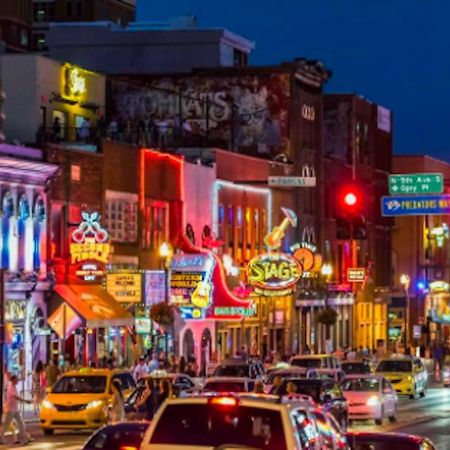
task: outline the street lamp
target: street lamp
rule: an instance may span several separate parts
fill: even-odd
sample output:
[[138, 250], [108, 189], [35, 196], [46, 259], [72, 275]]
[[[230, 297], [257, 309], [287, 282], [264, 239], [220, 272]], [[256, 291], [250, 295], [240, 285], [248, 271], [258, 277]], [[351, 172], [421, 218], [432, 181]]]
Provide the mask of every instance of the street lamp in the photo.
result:
[[408, 274], [403, 273], [400, 277], [400, 283], [403, 287], [405, 292], [406, 302], [406, 319], [405, 328], [406, 326], [405, 335], [405, 343], [409, 348], [410, 340], [410, 299], [409, 294], [410, 278]]
[[326, 263], [322, 265], [321, 269], [321, 273], [325, 278], [326, 281], [329, 281], [330, 276], [332, 275], [333, 271], [332, 265], [328, 263]]
[[[159, 254], [164, 264], [165, 282], [165, 303], [169, 305], [169, 274], [171, 262], [173, 255], [173, 248], [169, 242], [163, 242], [159, 248]], [[168, 357], [168, 331], [166, 328], [165, 333], [165, 362], [167, 367]], [[175, 339], [174, 330], [172, 327], [172, 334], [173, 342]]]

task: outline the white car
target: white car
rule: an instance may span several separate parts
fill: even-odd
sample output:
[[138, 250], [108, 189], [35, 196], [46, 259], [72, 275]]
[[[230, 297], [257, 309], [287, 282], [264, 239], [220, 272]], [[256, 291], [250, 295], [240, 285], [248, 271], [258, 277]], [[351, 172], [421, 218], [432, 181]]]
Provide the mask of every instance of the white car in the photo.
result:
[[293, 366], [312, 368], [319, 369], [321, 368], [326, 369], [332, 369], [339, 368], [340, 364], [336, 357], [332, 355], [326, 354], [319, 354], [315, 355], [297, 355], [292, 357], [290, 361], [290, 365]]
[[349, 420], [374, 420], [377, 425], [381, 425], [385, 416], [392, 422], [397, 421], [397, 412], [398, 396], [391, 384], [385, 377], [378, 375], [353, 375], [345, 378], [341, 385], [344, 396], [347, 399], [349, 407]]
[[201, 450], [246, 448], [270, 450], [320, 450], [321, 444], [312, 412], [313, 407], [308, 401], [284, 398], [280, 400], [279, 396], [259, 395], [242, 395], [236, 396], [227, 395], [207, 396], [198, 396], [168, 400], [160, 408], [145, 435], [139, 450]]
[[255, 381], [249, 378], [233, 377], [211, 377], [206, 380], [201, 390], [202, 393], [210, 392], [219, 393], [234, 393], [249, 392], [253, 392], [254, 388]]

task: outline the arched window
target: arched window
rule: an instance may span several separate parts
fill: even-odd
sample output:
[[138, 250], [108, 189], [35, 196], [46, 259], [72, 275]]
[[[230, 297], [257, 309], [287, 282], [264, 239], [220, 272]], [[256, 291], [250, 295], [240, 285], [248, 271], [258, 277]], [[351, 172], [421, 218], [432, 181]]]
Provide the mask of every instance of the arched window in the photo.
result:
[[18, 232], [18, 247], [19, 251], [18, 256], [18, 266], [19, 270], [25, 269], [25, 264], [26, 258], [25, 254], [26, 250], [26, 221], [30, 218], [31, 214], [30, 205], [28, 200], [25, 194], [21, 196], [19, 203], [18, 214], [17, 228]]
[[10, 192], [8, 191], [3, 195], [2, 202], [2, 242], [1, 261], [1, 265], [3, 269], [8, 269], [10, 260], [9, 255], [9, 249], [10, 227], [10, 219], [14, 214], [14, 200]]
[[40, 197], [38, 197], [35, 202], [34, 209], [34, 218], [33, 229], [34, 240], [33, 257], [33, 265], [34, 269], [38, 269], [41, 264], [41, 248], [43, 235], [45, 228], [45, 222], [46, 216], [45, 205], [44, 200]]

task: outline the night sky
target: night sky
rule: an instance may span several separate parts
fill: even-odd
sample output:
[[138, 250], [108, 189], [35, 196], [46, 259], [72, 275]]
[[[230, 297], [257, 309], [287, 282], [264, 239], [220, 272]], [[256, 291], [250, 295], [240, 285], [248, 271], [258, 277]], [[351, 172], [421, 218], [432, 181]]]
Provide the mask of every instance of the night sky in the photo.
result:
[[450, 100], [450, 0], [215, 0], [138, 0], [138, 20], [159, 20], [191, 13], [199, 18], [200, 27], [225, 27], [256, 42], [256, 49], [249, 62], [257, 65], [287, 61], [299, 56], [322, 60], [333, 72], [333, 77], [325, 90], [336, 92], [355, 92], [394, 111], [395, 153], [425, 153], [450, 161], [450, 121], [448, 104]]

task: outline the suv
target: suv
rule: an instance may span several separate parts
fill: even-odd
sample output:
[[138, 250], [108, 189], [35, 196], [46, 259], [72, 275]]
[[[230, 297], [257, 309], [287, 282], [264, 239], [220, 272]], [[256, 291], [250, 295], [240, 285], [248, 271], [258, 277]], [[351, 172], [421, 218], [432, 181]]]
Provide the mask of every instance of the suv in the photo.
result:
[[290, 363], [292, 366], [296, 366], [309, 368], [320, 369], [336, 369], [340, 367], [339, 362], [334, 356], [326, 354], [320, 354], [318, 355], [299, 355], [291, 357]]
[[154, 450], [174, 448], [181, 449], [243, 448], [248, 447], [263, 450], [319, 450], [320, 442], [313, 415], [314, 406], [308, 401], [303, 399], [290, 399], [260, 394], [200, 396], [167, 400], [159, 410], [146, 433], [141, 446], [141, 450]]
[[121, 370], [95, 369], [86, 368], [76, 371], [70, 371], [66, 373], [51, 387], [42, 403], [40, 415], [40, 426], [46, 435], [53, 434], [55, 429], [96, 429], [108, 422], [108, 409], [112, 400], [112, 390], [111, 385], [113, 381], [120, 380], [125, 398], [135, 386], [134, 379], [128, 371]]
[[220, 363], [214, 370], [213, 376], [218, 377], [242, 377], [256, 379], [260, 379], [264, 377], [264, 369], [262, 364], [259, 360], [253, 359], [246, 360], [241, 358], [227, 358]]
[[296, 394], [306, 395], [310, 397], [327, 412], [331, 413], [335, 418], [343, 430], [347, 430], [348, 420], [348, 403], [343, 394], [338, 384], [332, 380], [326, 379], [316, 379], [293, 378], [289, 379], [285, 379], [279, 388], [272, 388], [270, 393], [282, 396], [286, 394], [286, 388], [288, 383], [293, 383], [296, 387]]
[[382, 359], [377, 366], [375, 371], [377, 374], [385, 376], [391, 383], [393, 387], [398, 394], [408, 395], [412, 399], [416, 398], [418, 394], [422, 397], [425, 396], [428, 383], [428, 374], [420, 358], [409, 356], [398, 357]]

